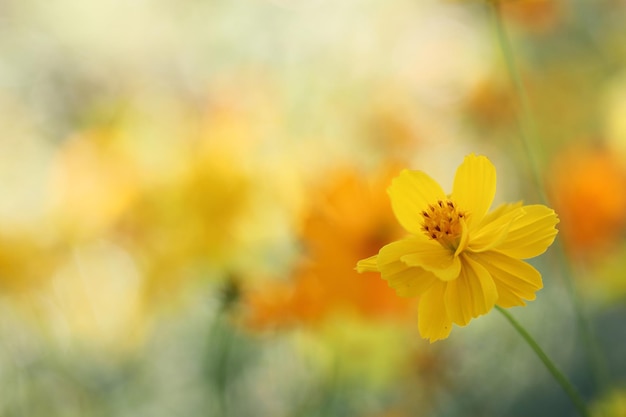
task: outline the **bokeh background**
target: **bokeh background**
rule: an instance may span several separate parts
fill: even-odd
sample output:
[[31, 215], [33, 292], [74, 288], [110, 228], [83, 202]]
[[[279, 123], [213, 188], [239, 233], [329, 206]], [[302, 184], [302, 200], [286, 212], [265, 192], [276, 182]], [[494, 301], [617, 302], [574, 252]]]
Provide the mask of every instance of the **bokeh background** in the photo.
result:
[[[431, 345], [417, 335], [416, 300], [398, 298], [376, 274], [356, 274], [354, 264], [403, 234], [391, 212], [385, 188], [402, 167], [425, 170], [449, 191], [456, 167], [469, 152], [487, 155], [498, 169], [497, 201], [542, 202], [530, 168], [535, 161], [551, 205], [562, 219], [556, 245], [532, 263], [543, 272], [545, 287], [528, 307], [511, 310], [587, 398], [596, 416], [626, 417], [626, 36], [626, 2], [619, 0], [508, 0], [501, 10], [531, 107], [538, 139], [529, 157], [519, 137], [519, 103], [501, 55], [488, 9], [482, 1], [410, 0], [129, 0], [2, 0], [0, 6], [0, 416], [256, 416], [360, 416], [365, 417], [456, 416], [507, 417], [576, 415], [566, 396], [502, 316], [494, 312], [454, 331], [449, 339]], [[571, 278], [603, 358], [606, 377], [598, 381], [586, 355], [568, 287]]]

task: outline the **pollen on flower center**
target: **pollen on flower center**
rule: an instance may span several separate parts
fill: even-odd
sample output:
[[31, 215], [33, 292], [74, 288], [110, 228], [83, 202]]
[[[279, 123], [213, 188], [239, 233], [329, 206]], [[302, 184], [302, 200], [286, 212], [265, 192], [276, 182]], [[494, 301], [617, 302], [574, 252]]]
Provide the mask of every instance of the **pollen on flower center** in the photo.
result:
[[423, 218], [422, 229], [427, 236], [431, 239], [436, 240], [443, 245], [449, 247], [456, 247], [459, 243], [462, 232], [462, 227], [461, 220], [467, 217], [466, 213], [459, 210], [457, 206], [450, 200], [444, 201], [440, 200], [435, 204], [429, 205], [429, 207], [421, 213]]

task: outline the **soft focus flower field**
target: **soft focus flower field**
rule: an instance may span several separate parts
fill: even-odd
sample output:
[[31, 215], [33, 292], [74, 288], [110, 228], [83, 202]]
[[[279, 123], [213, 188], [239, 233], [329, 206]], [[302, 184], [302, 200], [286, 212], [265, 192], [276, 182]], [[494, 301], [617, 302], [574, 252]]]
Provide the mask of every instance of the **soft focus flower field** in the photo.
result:
[[[546, 417], [579, 415], [565, 394], [495, 306], [503, 307], [527, 329], [579, 391], [594, 417], [626, 417], [626, 7], [620, 0], [348, 0], [78, 1], [5, 0], [0, 7], [0, 416], [410, 417]], [[500, 15], [519, 77], [511, 75], [499, 44], [489, 4], [499, 2]], [[456, 168], [476, 159], [488, 179], [455, 183]], [[543, 217], [547, 225], [514, 242], [523, 222]], [[424, 182], [437, 184], [433, 201], [418, 205]], [[510, 280], [498, 280], [498, 268], [514, 268]], [[445, 223], [453, 237], [442, 237], [439, 227]], [[474, 276], [480, 276], [482, 291], [472, 287]], [[535, 140], [524, 142], [524, 128]]]

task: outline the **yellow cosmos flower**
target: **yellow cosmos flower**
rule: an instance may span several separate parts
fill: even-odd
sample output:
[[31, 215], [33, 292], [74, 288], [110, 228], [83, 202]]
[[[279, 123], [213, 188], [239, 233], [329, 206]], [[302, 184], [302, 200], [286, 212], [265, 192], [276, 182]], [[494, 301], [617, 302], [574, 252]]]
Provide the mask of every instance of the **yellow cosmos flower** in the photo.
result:
[[358, 262], [357, 272], [377, 271], [400, 296], [420, 296], [418, 323], [420, 335], [432, 342], [449, 337], [453, 322], [464, 327], [472, 319], [487, 313], [496, 305], [507, 307], [525, 305], [525, 300], [534, 300], [536, 291], [543, 287], [540, 272], [522, 260], [540, 255], [552, 244], [557, 233], [555, 226], [559, 221], [554, 211], [542, 205], [504, 204], [488, 213], [496, 191], [496, 174], [494, 166], [486, 157], [472, 154], [465, 158], [456, 173], [451, 194], [446, 195], [440, 185], [423, 172], [404, 170], [393, 181], [388, 191], [394, 213], [399, 222], [411, 235], [407, 238], [393, 242], [381, 248], [378, 254]]

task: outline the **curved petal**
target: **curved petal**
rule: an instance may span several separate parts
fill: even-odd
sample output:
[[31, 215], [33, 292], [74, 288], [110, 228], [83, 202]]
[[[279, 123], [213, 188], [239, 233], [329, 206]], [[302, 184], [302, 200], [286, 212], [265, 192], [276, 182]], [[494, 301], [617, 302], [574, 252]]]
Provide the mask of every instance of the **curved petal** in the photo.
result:
[[526, 214], [512, 222], [507, 236], [505, 240], [494, 249], [514, 258], [521, 259], [528, 259], [539, 255], [546, 251], [548, 247], [552, 244], [558, 232], [555, 226], [560, 222], [554, 210], [542, 205], [530, 205], [522, 207]]
[[378, 255], [375, 255], [358, 261], [355, 269], [358, 273], [369, 272], [379, 272], [377, 264], [378, 263], [377, 259]]
[[511, 211], [515, 210], [523, 205], [522, 201], [514, 203], [505, 203], [501, 204], [493, 210], [486, 215], [483, 219], [480, 225], [481, 227], [486, 224], [489, 223]]
[[502, 244], [507, 239], [511, 226], [515, 220], [519, 219], [524, 216], [525, 212], [522, 206], [517, 208], [505, 211], [501, 211], [499, 216], [487, 215], [485, 220], [488, 216], [490, 221], [483, 221], [472, 236], [468, 246], [472, 252], [481, 252], [489, 250]]
[[440, 281], [436, 281], [430, 288], [420, 299], [418, 313], [418, 327], [420, 335], [432, 343], [437, 340], [446, 339], [449, 335], [452, 328], [452, 322], [447, 314], [444, 302], [444, 296], [447, 283]]
[[449, 249], [444, 247], [434, 240], [430, 240], [424, 235], [410, 239], [414, 245], [411, 249], [411, 253], [404, 254], [400, 260], [410, 266], [423, 268], [425, 270], [431, 272], [440, 279], [444, 281], [448, 281], [458, 278], [461, 268], [461, 263], [458, 256], [455, 256], [455, 253]]
[[394, 289], [399, 296], [407, 297], [418, 296], [426, 292], [437, 279], [432, 273], [428, 272], [421, 268], [408, 265], [401, 261], [401, 257], [405, 255], [414, 248], [414, 239], [410, 238], [403, 240], [394, 242], [387, 245], [381, 249], [377, 258], [377, 268], [381, 273], [381, 277], [387, 281], [389, 286]]
[[454, 323], [463, 326], [467, 325], [471, 319], [485, 314], [492, 309], [498, 297], [497, 289], [493, 280], [489, 273], [482, 265], [466, 256], [462, 256], [462, 260], [463, 264], [462, 271], [458, 279], [448, 283], [445, 293], [445, 305], [448, 315]]
[[421, 214], [430, 204], [434, 204], [439, 200], [443, 200], [447, 197], [439, 184], [424, 172], [416, 171], [403, 170], [392, 182], [388, 190], [393, 211], [400, 224], [408, 231], [416, 235], [423, 233], [421, 229], [422, 225], [422, 218]]
[[466, 221], [465, 220], [461, 220], [461, 224], [462, 230], [461, 236], [458, 247], [457, 248], [454, 254], [456, 256], [460, 255], [468, 246], [470, 242], [469, 237], [469, 232]]
[[496, 303], [500, 306], [505, 308], [525, 305], [524, 300], [534, 300], [536, 297], [535, 292], [541, 289], [543, 286], [541, 275], [537, 270], [527, 263], [518, 259], [513, 258], [496, 251], [490, 251], [476, 255], [478, 260], [491, 275], [495, 283], [498, 294], [498, 299]]
[[457, 203], [461, 209], [468, 211], [468, 226], [471, 231], [479, 225], [492, 204], [496, 189], [496, 174], [495, 167], [486, 157], [469, 154], [464, 160], [457, 170], [454, 181], [451, 199]]

